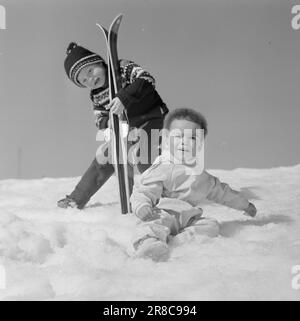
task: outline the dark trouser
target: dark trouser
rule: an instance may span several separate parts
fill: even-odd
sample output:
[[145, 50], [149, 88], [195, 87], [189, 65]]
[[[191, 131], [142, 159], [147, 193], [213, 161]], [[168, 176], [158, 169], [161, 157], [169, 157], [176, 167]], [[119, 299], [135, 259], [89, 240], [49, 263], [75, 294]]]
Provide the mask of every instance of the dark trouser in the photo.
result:
[[[114, 168], [112, 164], [99, 164], [96, 158], [95, 158], [87, 170], [84, 174], [72, 193], [71, 192], [70, 196], [76, 203], [79, 209], [82, 209], [90, 199], [111, 176], [114, 172]], [[142, 128], [147, 135], [148, 145], [148, 153], [147, 162], [143, 161], [136, 164], [137, 168], [141, 174], [143, 172], [148, 168], [149, 168], [154, 160], [155, 154], [159, 155], [159, 147], [161, 140], [156, 137], [155, 139], [151, 139], [151, 130], [153, 129], [160, 130], [163, 125], [163, 118], [159, 118], [155, 119], [152, 119], [145, 123]], [[146, 143], [142, 138], [135, 144], [144, 146]], [[132, 168], [128, 170], [131, 172], [131, 176], [133, 176], [133, 170]]]

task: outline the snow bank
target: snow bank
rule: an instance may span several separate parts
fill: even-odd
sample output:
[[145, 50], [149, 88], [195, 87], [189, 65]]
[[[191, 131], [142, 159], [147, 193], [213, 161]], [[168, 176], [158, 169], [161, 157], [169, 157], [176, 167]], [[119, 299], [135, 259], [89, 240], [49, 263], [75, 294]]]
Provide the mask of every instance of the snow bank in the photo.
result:
[[221, 224], [221, 235], [213, 239], [194, 237], [184, 242], [178, 238], [171, 241], [172, 252], [169, 261], [156, 264], [150, 260], [131, 258], [131, 240], [137, 221], [136, 217], [120, 215], [115, 177], [111, 178], [102, 190], [98, 192], [83, 211], [75, 209], [60, 209], [56, 207], [56, 201], [71, 191], [77, 182], [78, 178], [27, 180], [0, 180], [0, 264], [6, 268], [6, 289], [0, 291], [0, 300], [133, 300], [195, 300], [284, 299], [300, 300], [300, 290], [292, 289], [292, 267], [300, 264], [300, 165], [288, 168], [278, 168], [262, 170], [248, 169], [237, 169], [232, 171], [214, 170], [210, 172], [241, 191], [257, 205], [258, 216], [254, 219], [243, 216], [240, 212], [213, 204], [204, 204], [204, 215], [216, 218]]

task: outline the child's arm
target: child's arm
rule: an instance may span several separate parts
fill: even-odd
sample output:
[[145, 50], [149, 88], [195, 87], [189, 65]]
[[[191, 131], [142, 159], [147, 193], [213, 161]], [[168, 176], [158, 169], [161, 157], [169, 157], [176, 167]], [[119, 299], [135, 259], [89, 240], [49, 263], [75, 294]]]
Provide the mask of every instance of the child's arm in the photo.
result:
[[214, 176], [210, 175], [209, 180], [210, 178], [210, 187], [206, 198], [215, 202], [238, 210], [245, 211], [245, 214], [254, 217], [256, 214], [256, 210], [255, 206], [251, 203], [244, 197], [241, 194], [241, 193], [230, 188], [228, 184], [220, 182], [220, 180]]
[[93, 104], [93, 110], [95, 117], [95, 122], [96, 126], [99, 130], [104, 129], [108, 127], [109, 113], [109, 112], [106, 108], [109, 103], [109, 89], [107, 88], [97, 93], [93, 90], [90, 93], [90, 98]]
[[93, 111], [94, 111], [95, 118], [95, 122], [96, 126], [99, 130], [104, 129], [108, 127], [109, 113], [110, 112], [105, 109], [101, 109], [100, 107], [94, 105]]
[[144, 80], [149, 83], [154, 87], [155, 87], [155, 80], [153, 76], [147, 71], [137, 64], [132, 61], [126, 60], [121, 60], [120, 62], [120, 66], [121, 74], [123, 78], [128, 84], [132, 84], [137, 80]]
[[150, 73], [131, 61], [125, 60], [121, 60], [120, 65], [121, 73], [123, 81], [125, 81], [126, 85], [124, 88], [120, 89], [117, 95], [116, 95], [122, 103], [125, 109], [130, 113], [136, 113], [141, 114], [146, 113], [150, 110], [155, 106], [163, 105], [162, 101], [155, 89], [155, 80], [150, 74]]
[[147, 220], [152, 219], [156, 216], [153, 211], [153, 207], [157, 204], [163, 193], [164, 184], [168, 178], [170, 171], [170, 166], [166, 167], [165, 165], [159, 164], [154, 164], [147, 170], [142, 174], [139, 181], [134, 184], [133, 192], [130, 199], [132, 207], [133, 213], [142, 220]]

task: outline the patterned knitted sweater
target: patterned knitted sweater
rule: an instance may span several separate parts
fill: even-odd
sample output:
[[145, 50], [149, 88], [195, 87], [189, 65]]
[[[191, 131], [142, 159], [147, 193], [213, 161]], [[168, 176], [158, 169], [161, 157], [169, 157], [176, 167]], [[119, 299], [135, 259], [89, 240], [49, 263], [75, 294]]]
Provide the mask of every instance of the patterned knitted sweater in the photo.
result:
[[[130, 126], [134, 126], [138, 127], [150, 119], [153, 118], [161, 117], [168, 112], [168, 109], [155, 89], [155, 79], [146, 71], [138, 65], [131, 61], [127, 60], [119, 60], [122, 85], [122, 89], [118, 92], [117, 96], [123, 104], [126, 110]], [[103, 87], [91, 90], [90, 97], [93, 103], [93, 108], [96, 118], [95, 122], [98, 129], [103, 129], [108, 127], [109, 110], [104, 109], [109, 102], [109, 89], [107, 84]]]

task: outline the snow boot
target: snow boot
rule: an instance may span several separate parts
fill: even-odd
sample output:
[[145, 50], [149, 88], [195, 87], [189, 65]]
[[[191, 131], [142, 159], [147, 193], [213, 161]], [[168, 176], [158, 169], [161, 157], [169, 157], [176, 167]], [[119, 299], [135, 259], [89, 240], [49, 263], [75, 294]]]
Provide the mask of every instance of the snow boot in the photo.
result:
[[114, 171], [113, 165], [109, 164], [102, 165], [98, 164], [97, 160], [95, 158], [90, 166], [81, 178], [79, 182], [76, 186], [73, 192], [65, 198], [58, 201], [57, 205], [62, 208], [74, 207], [79, 209], [83, 209], [90, 199], [111, 176]]
[[57, 206], [61, 208], [78, 208], [78, 206], [75, 201], [76, 200], [73, 200], [68, 194], [66, 197], [62, 199], [57, 202]]
[[136, 246], [136, 249], [135, 256], [139, 258], [149, 258], [157, 262], [161, 261], [165, 261], [168, 259], [169, 255], [169, 249], [167, 244], [155, 238], [151, 237], [140, 241]]

